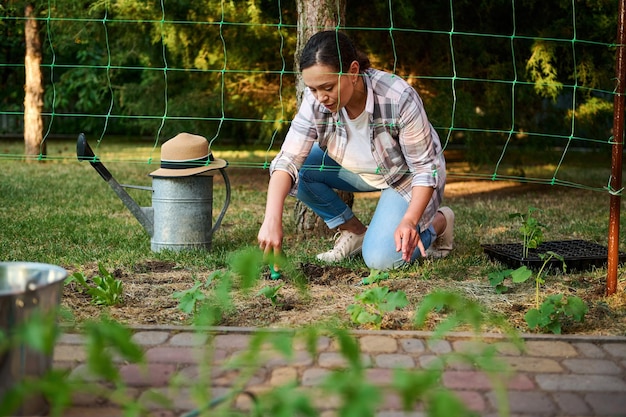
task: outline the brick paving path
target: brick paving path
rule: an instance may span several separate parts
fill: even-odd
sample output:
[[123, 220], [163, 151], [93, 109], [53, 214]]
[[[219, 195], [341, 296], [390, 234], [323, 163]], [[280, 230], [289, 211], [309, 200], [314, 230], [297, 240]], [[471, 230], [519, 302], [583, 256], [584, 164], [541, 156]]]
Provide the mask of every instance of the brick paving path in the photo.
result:
[[[483, 341], [496, 348], [499, 358], [514, 370], [506, 385], [511, 416], [545, 417], [626, 416], [626, 337], [578, 337], [524, 336], [526, 351], [522, 353], [510, 343], [495, 335], [485, 335]], [[127, 395], [150, 409], [154, 417], [180, 416], [198, 407], [191, 399], [190, 388], [202, 370], [198, 356], [199, 346], [205, 346], [209, 334], [198, 334], [187, 328], [158, 326], [154, 327], [134, 327], [133, 340], [145, 350], [147, 365], [145, 370], [118, 360], [120, 373], [128, 386]], [[352, 332], [358, 340], [368, 380], [386, 394], [378, 409], [377, 417], [417, 417], [426, 415], [420, 407], [410, 413], [402, 412], [400, 397], [388, 389], [394, 368], [425, 369], [443, 356], [453, 353], [472, 351], [477, 343], [470, 335], [453, 334], [440, 341], [432, 342], [429, 333], [421, 332], [388, 331], [370, 332]], [[312, 357], [303, 346], [297, 346], [294, 358], [288, 361], [281, 356], [272, 355], [247, 383], [246, 390], [257, 393], [294, 381], [302, 388], [314, 392], [322, 380], [333, 370], [344, 366], [346, 362], [334, 340], [325, 337], [318, 339], [318, 353]], [[456, 394], [468, 407], [482, 416], [498, 416], [495, 391], [487, 375], [466, 364], [448, 364], [443, 372], [441, 383]], [[211, 374], [212, 395], [223, 395], [233, 383], [238, 373], [220, 366], [247, 348], [254, 329], [216, 328], [213, 341], [214, 365]], [[70, 369], [73, 375], [87, 377], [84, 345], [80, 335], [66, 334], [57, 346], [54, 355], [54, 367]], [[95, 395], [77, 394], [73, 399], [73, 406], [63, 415], [67, 417], [117, 417], [123, 415], [113, 402]], [[323, 417], [336, 416], [337, 401], [325, 397], [315, 402]], [[153, 389], [171, 399], [171, 405], [167, 408], [152, 400], [150, 393]], [[243, 409], [251, 406], [248, 397], [241, 396], [236, 404]], [[172, 388], [173, 379], [182, 384], [177, 391]]]

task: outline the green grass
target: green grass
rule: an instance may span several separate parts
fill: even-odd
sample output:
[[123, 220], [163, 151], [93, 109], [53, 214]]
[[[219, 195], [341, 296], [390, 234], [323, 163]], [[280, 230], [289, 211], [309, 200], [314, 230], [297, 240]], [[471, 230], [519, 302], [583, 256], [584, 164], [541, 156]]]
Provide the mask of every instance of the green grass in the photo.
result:
[[[48, 144], [48, 154], [59, 158], [55, 161], [26, 163], [16, 159], [0, 160], [2, 171], [0, 183], [1, 209], [0, 251], [4, 260], [26, 260], [68, 265], [77, 265], [98, 261], [116, 265], [128, 265], [146, 258], [173, 258], [177, 261], [210, 267], [223, 266], [225, 254], [255, 242], [265, 203], [265, 186], [254, 189], [232, 181], [232, 201], [221, 227], [213, 237], [213, 248], [208, 257], [205, 252], [194, 254], [155, 254], [150, 251], [150, 238], [116, 195], [88, 163], [76, 161], [72, 141], [54, 140]], [[453, 206], [456, 214], [456, 256], [449, 261], [457, 269], [480, 261], [480, 244], [518, 240], [516, 225], [508, 217], [509, 213], [524, 212], [530, 205], [541, 209], [540, 218], [548, 227], [545, 233], [547, 239], [581, 238], [606, 244], [608, 231], [608, 193], [557, 186], [541, 186], [505, 195], [452, 196], [445, 203]], [[151, 179], [148, 175], [156, 166], [117, 159], [113, 155], [124, 155], [132, 160], [128, 142], [107, 142], [102, 159], [117, 181], [124, 184], [151, 186]], [[231, 162], [230, 172], [235, 173], [238, 168], [251, 164], [260, 165], [265, 158], [264, 152], [235, 152], [221, 151], [220, 155]], [[306, 258], [317, 249], [321, 249], [329, 243], [322, 239], [310, 239], [305, 242], [306, 250], [286, 247], [287, 251]], [[567, 172], [579, 172], [578, 182], [584, 183], [606, 170], [606, 166], [584, 167], [576, 166]], [[358, 198], [355, 210], [366, 222], [375, 208], [376, 198]], [[221, 209], [225, 191], [220, 177], [216, 176], [214, 188], [214, 217]], [[129, 190], [130, 195], [142, 206], [151, 206], [149, 191]], [[0, 142], [2, 151], [17, 152], [20, 142]], [[286, 213], [287, 232], [293, 231], [290, 213]], [[146, 146], [142, 142], [137, 151], [145, 159]], [[450, 177], [453, 182], [455, 165], [450, 163]], [[259, 169], [257, 175], [267, 177], [267, 170]], [[460, 274], [450, 271], [453, 278]], [[539, 169], [528, 166], [527, 171]]]

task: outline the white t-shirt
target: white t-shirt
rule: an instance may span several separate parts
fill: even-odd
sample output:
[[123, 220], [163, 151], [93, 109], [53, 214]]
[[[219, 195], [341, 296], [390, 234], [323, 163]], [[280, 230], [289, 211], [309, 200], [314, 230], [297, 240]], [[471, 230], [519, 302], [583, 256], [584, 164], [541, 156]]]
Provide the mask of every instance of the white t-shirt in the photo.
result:
[[364, 111], [354, 119], [350, 119], [345, 108], [341, 108], [346, 124], [347, 138], [347, 143], [342, 166], [351, 171], [359, 174], [364, 181], [370, 185], [379, 189], [384, 189], [389, 187], [381, 174], [377, 173], [378, 166], [373, 157], [371, 147], [369, 120], [368, 113]]

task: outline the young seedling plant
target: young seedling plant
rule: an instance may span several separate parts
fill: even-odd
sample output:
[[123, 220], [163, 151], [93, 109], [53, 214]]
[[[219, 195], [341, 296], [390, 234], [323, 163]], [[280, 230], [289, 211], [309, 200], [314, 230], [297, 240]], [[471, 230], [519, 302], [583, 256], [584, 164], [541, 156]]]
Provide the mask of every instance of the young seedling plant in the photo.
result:
[[[560, 334], [564, 322], [569, 319], [580, 322], [584, 321], [584, 316], [589, 309], [580, 298], [575, 296], [564, 296], [560, 294], [549, 295], [540, 305], [540, 288], [545, 282], [546, 266], [550, 264], [551, 260], [556, 259], [562, 262], [563, 271], [566, 271], [566, 265], [563, 257], [551, 250], [538, 255], [543, 262], [542, 266], [535, 276], [535, 308], [530, 309], [525, 315], [525, 321], [531, 330], [537, 329], [549, 331], [556, 334]], [[505, 278], [510, 277], [513, 283], [522, 283], [528, 280], [534, 273], [524, 265], [514, 270], [510, 269], [489, 273], [489, 282], [499, 294], [510, 289], [504, 283]]]
[[353, 304], [347, 307], [347, 311], [350, 315], [352, 322], [359, 324], [371, 324], [377, 329], [381, 329], [382, 319], [385, 313], [390, 312], [405, 307], [408, 303], [406, 295], [403, 291], [389, 291], [389, 287], [373, 287], [363, 291], [354, 297], [358, 304]]
[[366, 277], [362, 279], [361, 284], [366, 285], [375, 284], [381, 281], [389, 279], [389, 273], [387, 272], [375, 269], [371, 269], [369, 275]]
[[65, 285], [68, 285], [75, 281], [87, 294], [91, 296], [92, 303], [98, 305], [111, 306], [120, 305], [123, 301], [123, 282], [113, 277], [111, 273], [101, 264], [98, 265], [100, 275], [96, 275], [92, 279], [94, 286], [87, 283], [87, 280], [83, 273], [77, 272], [69, 276], [65, 281]]
[[536, 212], [541, 210], [530, 206], [526, 214], [520, 213], [514, 213], [509, 215], [510, 219], [520, 218], [521, 222], [521, 226], [519, 230], [523, 240], [522, 245], [523, 252], [522, 255], [523, 258], [528, 258], [529, 249], [536, 249], [543, 241], [543, 230], [546, 226], [538, 221], [534, 214]]
[[261, 295], [266, 297], [270, 301], [273, 306], [281, 306], [278, 300], [279, 298], [279, 291], [283, 286], [285, 284], [281, 284], [273, 286], [265, 286], [258, 291], [257, 295]]
[[546, 330], [556, 334], [560, 334], [562, 329], [562, 324], [570, 320], [582, 322], [588, 310], [587, 306], [581, 298], [574, 296], [565, 296], [562, 294], [554, 294], [548, 296], [538, 308], [529, 310], [525, 315], [525, 319], [528, 325], [531, 330], [535, 329]]
[[178, 308], [186, 314], [195, 314], [199, 306], [207, 297], [204, 290], [210, 283], [210, 279], [204, 283], [199, 280], [195, 280], [194, 285], [190, 288], [186, 290], [174, 292], [171, 297], [179, 300]]
[[201, 312], [207, 309], [211, 310], [214, 315], [219, 316], [224, 312], [230, 309], [230, 305], [222, 301], [227, 298], [223, 294], [229, 294], [231, 290], [232, 282], [231, 274], [227, 271], [213, 271], [204, 282], [198, 279], [194, 279], [194, 285], [189, 289], [173, 293], [172, 297], [179, 300], [178, 309], [191, 316], [192, 319], [202, 319]]

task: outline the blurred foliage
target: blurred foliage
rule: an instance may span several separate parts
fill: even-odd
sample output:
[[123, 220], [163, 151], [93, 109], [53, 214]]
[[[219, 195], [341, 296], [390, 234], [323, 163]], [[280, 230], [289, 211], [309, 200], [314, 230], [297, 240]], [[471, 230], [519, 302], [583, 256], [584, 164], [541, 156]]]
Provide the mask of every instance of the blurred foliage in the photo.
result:
[[[284, 136], [296, 109], [293, 65], [297, 31], [296, 0], [186, 0], [162, 3], [156, 0], [57, 0], [53, 2], [39, 0], [44, 50], [47, 125], [51, 123], [51, 133], [72, 134], [82, 130], [92, 135], [116, 134], [170, 137], [184, 129], [239, 146], [267, 144]], [[443, 140], [468, 146], [468, 156], [476, 165], [494, 160], [505, 142], [531, 149], [565, 145], [566, 137], [592, 135], [594, 140], [607, 141], [611, 135], [610, 117], [614, 84], [615, 38], [617, 31], [617, 1], [593, 0], [544, 2], [537, 0], [456, 0], [452, 2], [414, 2], [407, 0], [363, 2], [347, 0], [346, 22], [341, 23], [360, 49], [368, 54], [374, 67], [396, 72], [419, 90], [432, 122]], [[23, 92], [23, 1], [9, 0], [0, 7], [0, 112], [20, 112]], [[581, 120], [572, 124], [572, 115]]]

